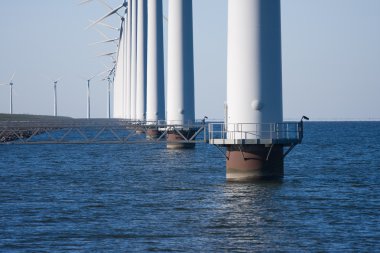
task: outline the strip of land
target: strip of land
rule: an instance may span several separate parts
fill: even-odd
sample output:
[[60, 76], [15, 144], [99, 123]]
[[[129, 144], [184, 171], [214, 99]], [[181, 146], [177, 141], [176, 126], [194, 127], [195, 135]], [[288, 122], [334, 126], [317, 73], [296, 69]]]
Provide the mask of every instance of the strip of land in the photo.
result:
[[0, 121], [18, 121], [37, 120], [53, 120], [72, 119], [69, 117], [60, 117], [41, 115], [20, 114], [4, 114], [0, 113]]
[[[41, 121], [41, 120], [49, 122], [61, 121], [67, 119], [72, 119], [68, 117], [60, 117], [41, 115], [18, 114], [1, 114], [0, 112], [0, 123], [3, 122], [15, 121], [20, 122], [37, 121]], [[21, 129], [16, 132], [12, 131], [2, 131], [2, 129], [0, 129], [0, 142], [10, 142], [19, 139], [25, 138], [29, 138], [33, 133], [27, 126], [23, 129]]]

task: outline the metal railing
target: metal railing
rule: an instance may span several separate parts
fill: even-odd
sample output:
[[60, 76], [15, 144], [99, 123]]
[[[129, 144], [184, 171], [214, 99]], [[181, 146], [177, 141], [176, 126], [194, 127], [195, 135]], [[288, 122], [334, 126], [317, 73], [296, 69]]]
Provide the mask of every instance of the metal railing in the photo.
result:
[[222, 123], [209, 123], [209, 138], [211, 142], [215, 140], [272, 140], [272, 142], [295, 143], [301, 143], [303, 136], [303, 122], [287, 122], [283, 123], [269, 123], [265, 124], [245, 123], [228, 124]]
[[[207, 142], [207, 132], [205, 123], [200, 121], [185, 122], [185, 124], [169, 124], [165, 121], [158, 121], [154, 122], [148, 121], [134, 121], [121, 119], [45, 119], [43, 120], [5, 121], [0, 121], [0, 144], [80, 144], [95, 143], [99, 144], [106, 143], [126, 144], [139, 143], [146, 143], [169, 142], [166, 138], [170, 133], [176, 133], [182, 137], [174, 142], [190, 143]], [[158, 137], [153, 139], [146, 138], [150, 130], [157, 130]]]

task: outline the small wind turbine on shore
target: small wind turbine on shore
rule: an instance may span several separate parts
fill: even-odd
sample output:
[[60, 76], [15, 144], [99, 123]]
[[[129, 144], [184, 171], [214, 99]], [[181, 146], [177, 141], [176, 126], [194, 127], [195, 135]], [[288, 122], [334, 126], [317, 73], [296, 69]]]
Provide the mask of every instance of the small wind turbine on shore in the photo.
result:
[[10, 114], [13, 114], [13, 85], [14, 85], [13, 81], [15, 74], [16, 73], [14, 73], [11, 78], [9, 82], [10, 83], [0, 83], [0, 85], [9, 85], [10, 87]]

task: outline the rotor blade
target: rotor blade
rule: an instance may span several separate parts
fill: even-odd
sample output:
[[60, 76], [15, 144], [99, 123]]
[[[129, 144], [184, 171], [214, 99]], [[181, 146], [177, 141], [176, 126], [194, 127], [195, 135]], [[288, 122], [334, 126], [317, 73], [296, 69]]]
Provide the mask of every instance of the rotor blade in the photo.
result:
[[[99, 74], [99, 76], [101, 76], [109, 72], [107, 71], [105, 71]], [[107, 76], [104, 76], [105, 79], [108, 75], [105, 75]]]
[[43, 78], [50, 82], [51, 82], [55, 81], [50, 77], [46, 75], [41, 75]]
[[114, 38], [116, 39], [111, 39], [97, 42], [89, 44], [89, 46], [93, 46], [94, 45], [106, 43], [113, 42], [119, 40], [118, 38]]
[[94, 0], [84, 0], [82, 1], [77, 5], [82, 5], [90, 2]]
[[103, 63], [103, 66], [107, 69], [112, 69], [110, 67]]
[[111, 29], [115, 30], [119, 30], [121, 28], [118, 28], [103, 22], [99, 22], [98, 24]]
[[99, 73], [98, 76], [100, 76], [106, 73], [111, 73], [113, 69], [108, 69], [104, 71]]
[[124, 5], [124, 4], [116, 8], [104, 16], [95, 21], [94, 23], [87, 27], [85, 28], [87, 29], [92, 27], [98, 23], [102, 21], [108, 17], [114, 14], [120, 9], [125, 6]]
[[60, 81], [63, 77], [62, 76], [60, 77], [53, 82], [56, 82]]
[[9, 82], [11, 83], [13, 80], [16, 73], [17, 72], [14, 72]]
[[97, 0], [100, 2], [110, 10], [112, 11], [113, 10], [113, 6], [112, 8], [105, 0]]
[[0, 83], [0, 86], [5, 86], [10, 84], [4, 83]]
[[78, 77], [79, 78], [86, 81], [89, 80], [87, 78], [81, 75], [77, 75]]
[[[119, 30], [121, 28], [118, 28], [103, 22], [98, 22], [98, 25], [101, 25], [108, 28], [115, 30]], [[96, 23], [95, 22], [94, 20], [93, 20], [89, 20], [89, 21], [91, 25]]]
[[98, 73], [94, 75], [90, 78], [88, 79], [91, 80], [95, 78], [95, 77], [99, 76], [99, 73]]
[[107, 40], [108, 40], [112, 39], [110, 38], [98, 29], [95, 27], [94, 26], [94, 30], [98, 32], [101, 36]]
[[111, 66], [107, 66], [107, 65], [103, 63], [103, 66], [106, 67], [104, 68], [109, 70], [112, 71], [115, 69], [115, 66], [109, 67]]
[[99, 57], [104, 56], [111, 56], [115, 54], [116, 54], [116, 52], [112, 52], [110, 53], [106, 53], [98, 55]]

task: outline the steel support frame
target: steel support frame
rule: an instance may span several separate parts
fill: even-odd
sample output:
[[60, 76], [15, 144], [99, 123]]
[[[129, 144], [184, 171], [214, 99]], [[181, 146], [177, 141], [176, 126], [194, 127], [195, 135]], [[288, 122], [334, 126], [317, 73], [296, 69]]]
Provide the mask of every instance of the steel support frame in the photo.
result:
[[[97, 126], [93, 127], [87, 126], [68, 126], [49, 128], [40, 127], [18, 128], [0, 128], [0, 140], [3, 138], [12, 138], [12, 140], [0, 142], [0, 144], [65, 144], [126, 144], [149, 143], [154, 143], [167, 142], [166, 137], [170, 131], [174, 131], [181, 136], [181, 140], [175, 141], [177, 143], [198, 143], [207, 141], [206, 125], [198, 126], [194, 134], [188, 138], [181, 133], [183, 126], [175, 125], [156, 125], [134, 124], [136, 125], [120, 126]], [[151, 128], [158, 129], [165, 129], [157, 139], [148, 139], [144, 137], [147, 132]], [[107, 131], [112, 134], [110, 135], [107, 140], [101, 139], [102, 135]], [[74, 140], [69, 138], [71, 133], [75, 133], [79, 139]], [[35, 140], [36, 136], [45, 134], [45, 138], [42, 140]], [[197, 140], [196, 137], [203, 132], [204, 136], [201, 140]], [[90, 130], [93, 131], [93, 137], [87, 136], [89, 135], [85, 133]], [[31, 134], [25, 137], [21, 134], [27, 131], [31, 133]], [[58, 131], [63, 131], [59, 137], [53, 135]], [[138, 133], [139, 130], [143, 134]], [[122, 131], [125, 135], [119, 132]]]

